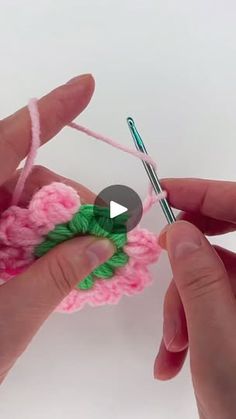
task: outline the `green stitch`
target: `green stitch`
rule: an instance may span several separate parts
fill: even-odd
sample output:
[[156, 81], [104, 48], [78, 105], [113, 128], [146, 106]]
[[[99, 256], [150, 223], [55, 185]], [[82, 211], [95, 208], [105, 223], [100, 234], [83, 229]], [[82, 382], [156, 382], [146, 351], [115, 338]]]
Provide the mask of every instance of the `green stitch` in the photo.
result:
[[95, 276], [94, 278], [93, 274], [90, 274], [76, 285], [76, 288], [82, 290], [87, 290], [92, 288], [95, 282]]
[[[127, 242], [127, 232], [110, 233], [114, 227], [117, 232], [121, 226], [123, 231], [124, 222], [128, 220], [128, 214], [123, 214], [110, 220], [109, 208], [101, 207], [96, 206], [96, 219], [94, 216], [94, 206], [90, 204], [86, 204], [81, 206], [78, 212], [74, 215], [73, 219], [66, 223], [58, 225], [48, 234], [43, 242], [36, 247], [35, 252], [35, 257], [41, 257], [57, 245], [71, 238], [82, 235], [92, 235], [98, 237], [104, 237], [112, 241], [117, 251], [108, 261], [98, 267], [89, 275], [77, 284], [76, 288], [82, 290], [88, 290], [92, 288], [96, 280], [112, 278], [116, 269], [126, 265], [129, 259], [128, 255], [124, 251], [123, 247]], [[99, 215], [99, 223], [96, 221]]]

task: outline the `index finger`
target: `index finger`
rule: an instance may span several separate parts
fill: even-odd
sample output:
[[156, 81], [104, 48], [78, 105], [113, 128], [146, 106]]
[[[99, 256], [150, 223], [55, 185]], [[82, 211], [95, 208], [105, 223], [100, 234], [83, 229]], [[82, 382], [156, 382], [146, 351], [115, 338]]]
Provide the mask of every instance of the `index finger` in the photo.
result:
[[236, 205], [234, 204], [236, 201], [236, 182], [207, 180], [201, 179], [188, 179], [180, 178], [178, 179], [163, 179], [161, 182], [163, 189], [167, 190], [169, 203], [175, 208], [188, 212], [199, 213], [208, 217], [233, 223], [236, 223]]
[[[92, 96], [94, 89], [94, 80], [90, 74], [77, 77], [73, 79], [68, 83], [57, 88], [50, 93], [43, 97], [38, 102], [38, 106], [40, 115], [41, 135], [41, 144], [43, 144], [54, 136], [66, 125], [74, 119], [77, 115], [81, 113], [88, 104]], [[14, 171], [22, 159], [28, 154], [31, 141], [31, 123], [29, 113], [26, 106], [12, 115], [0, 121], [0, 185], [6, 181]]]

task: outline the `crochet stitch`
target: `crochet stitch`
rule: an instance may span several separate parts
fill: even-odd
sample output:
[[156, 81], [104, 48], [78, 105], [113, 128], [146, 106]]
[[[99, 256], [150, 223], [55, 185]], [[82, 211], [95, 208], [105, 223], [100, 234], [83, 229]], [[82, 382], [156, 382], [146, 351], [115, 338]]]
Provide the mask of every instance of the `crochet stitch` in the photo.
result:
[[[108, 208], [96, 207], [100, 211], [101, 223], [97, 223], [93, 214], [95, 205], [87, 204], [81, 205], [80, 197], [73, 188], [62, 183], [54, 182], [43, 187], [34, 194], [27, 208], [22, 208], [17, 205], [24, 187], [25, 182], [33, 166], [34, 159], [40, 143], [40, 122], [36, 99], [32, 99], [28, 106], [32, 124], [32, 140], [31, 149], [22, 172], [18, 180], [13, 197], [11, 206], [1, 214], [0, 223], [0, 281], [5, 282], [22, 272], [33, 263], [35, 259], [42, 256], [58, 244], [75, 236], [84, 235], [93, 235], [99, 237], [106, 237], [112, 241], [116, 250], [113, 256], [106, 262], [98, 267], [78, 284], [61, 303], [55, 310], [65, 312], [72, 312], [81, 308], [86, 304], [95, 305], [117, 303], [122, 295], [131, 295], [143, 290], [151, 281], [148, 269], [149, 264], [158, 260], [161, 250], [157, 242], [156, 235], [143, 228], [138, 227], [127, 233], [109, 233], [113, 228], [106, 230], [101, 227], [102, 223], [123, 223], [125, 214], [110, 220]], [[128, 149], [101, 135], [93, 132], [72, 122], [70, 126], [103, 141], [130, 153], [139, 158], [143, 158], [142, 153]], [[155, 196], [151, 188], [143, 205], [144, 213], [150, 209], [154, 203], [164, 197], [166, 193]], [[156, 165], [149, 156], [144, 157], [151, 165]]]
[[[109, 210], [106, 208], [101, 208], [101, 214], [100, 222], [99, 225], [96, 218], [95, 220], [93, 214], [95, 205], [83, 205], [70, 221], [68, 223], [56, 226], [55, 229], [48, 234], [46, 240], [37, 247], [35, 251], [35, 254], [38, 258], [58, 244], [75, 236], [80, 235], [85, 235], [85, 234], [109, 238], [113, 243], [116, 249], [116, 253], [106, 262], [98, 267], [87, 277], [77, 285], [77, 288], [83, 290], [87, 290], [93, 287], [96, 279], [100, 278], [109, 279], [114, 275], [116, 268], [124, 266], [128, 262], [129, 256], [124, 252], [123, 247], [127, 241], [127, 235], [124, 233], [120, 234], [109, 233], [99, 226], [103, 219], [105, 224], [106, 222], [113, 223], [113, 227], [114, 227], [123, 221], [124, 217], [118, 217], [114, 220], [111, 220], [109, 216]], [[98, 206], [96, 210], [100, 209]]]

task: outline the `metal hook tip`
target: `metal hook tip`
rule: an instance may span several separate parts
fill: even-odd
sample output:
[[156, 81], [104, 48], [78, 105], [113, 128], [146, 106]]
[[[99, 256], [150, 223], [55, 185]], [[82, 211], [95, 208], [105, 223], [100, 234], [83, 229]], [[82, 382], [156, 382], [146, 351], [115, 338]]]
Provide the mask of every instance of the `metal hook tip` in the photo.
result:
[[127, 118], [127, 122], [130, 127], [134, 127], [135, 125], [133, 118], [129, 117]]

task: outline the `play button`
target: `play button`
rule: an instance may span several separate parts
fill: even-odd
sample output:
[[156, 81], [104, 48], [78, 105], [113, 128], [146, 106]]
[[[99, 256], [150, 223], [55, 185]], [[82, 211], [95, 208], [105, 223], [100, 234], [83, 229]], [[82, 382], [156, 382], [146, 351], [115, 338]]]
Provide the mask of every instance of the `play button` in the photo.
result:
[[120, 204], [114, 201], [110, 201], [110, 218], [114, 218], [128, 211], [128, 208], [127, 208]]
[[96, 198], [94, 208], [94, 217], [98, 226], [107, 232], [115, 234], [127, 232], [131, 230], [140, 222], [142, 215], [142, 202], [137, 193], [129, 187], [122, 185], [113, 185], [102, 190]]

